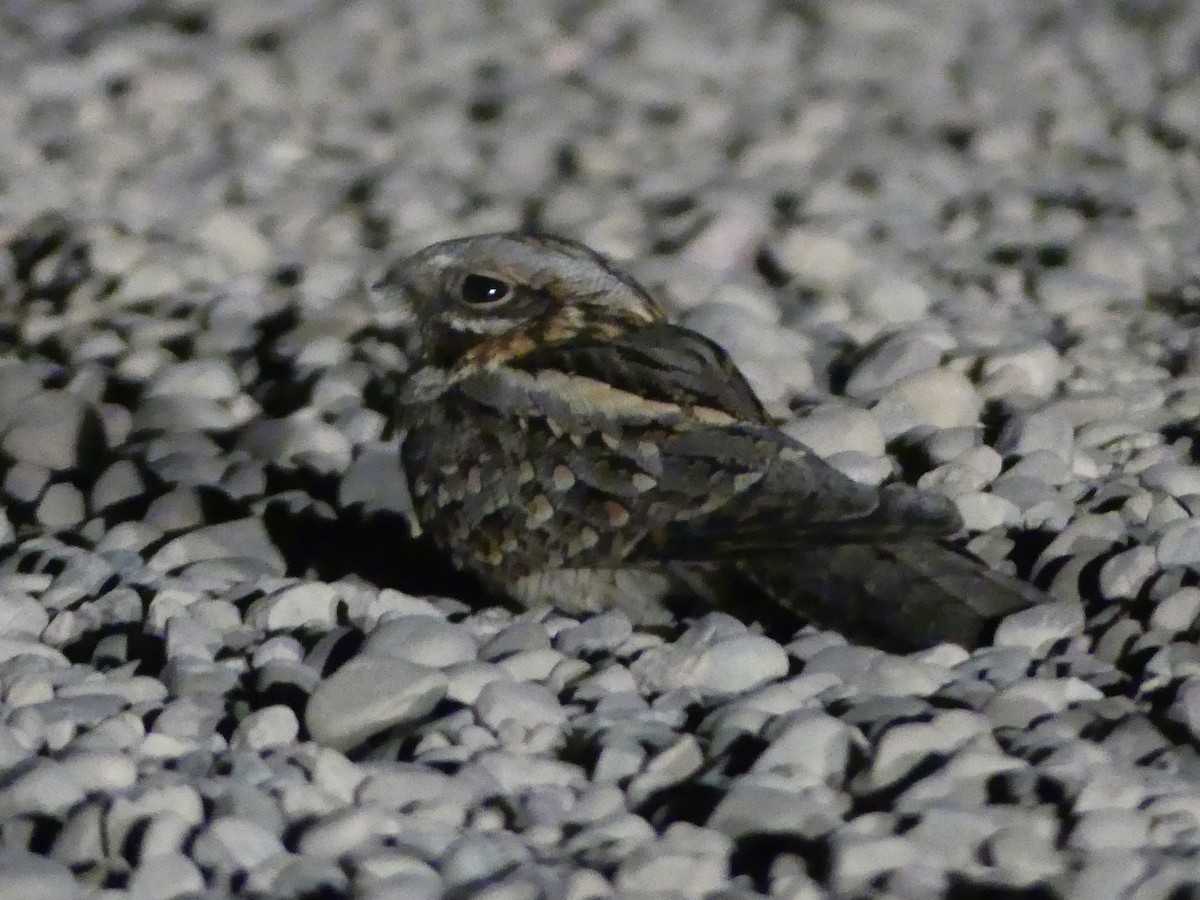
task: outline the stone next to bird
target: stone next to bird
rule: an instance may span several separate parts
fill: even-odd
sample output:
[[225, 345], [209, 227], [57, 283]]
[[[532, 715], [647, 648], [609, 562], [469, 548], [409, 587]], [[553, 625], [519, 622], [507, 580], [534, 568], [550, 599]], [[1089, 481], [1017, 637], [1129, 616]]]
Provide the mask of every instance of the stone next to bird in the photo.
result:
[[722, 607], [749, 621], [781, 610], [890, 649], [912, 649], [949, 641], [972, 647], [990, 639], [1000, 619], [1051, 599], [1032, 585], [988, 567], [947, 542], [963, 525], [952, 501], [899, 482], [878, 487], [855, 482], [777, 427], [725, 350], [694, 331], [672, 324], [650, 293], [606, 258], [579, 243], [548, 235], [502, 233], [445, 241], [427, 247], [390, 269], [378, 285], [401, 309], [411, 367], [398, 395], [402, 466], [412, 493], [416, 531], [427, 533], [456, 566], [525, 606], [548, 602], [572, 614], [620, 607], [639, 625], [669, 624], [682, 605]]

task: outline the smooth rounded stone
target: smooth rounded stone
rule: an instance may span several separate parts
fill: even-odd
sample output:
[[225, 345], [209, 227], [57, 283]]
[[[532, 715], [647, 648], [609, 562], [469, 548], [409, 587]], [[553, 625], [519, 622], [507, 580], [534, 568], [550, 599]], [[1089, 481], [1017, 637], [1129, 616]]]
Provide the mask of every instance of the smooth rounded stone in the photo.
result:
[[1051, 410], [1016, 413], [1005, 422], [996, 443], [996, 449], [1005, 456], [1024, 456], [1040, 450], [1055, 454], [1065, 460], [1070, 459], [1074, 443], [1074, 429], [1071, 421]]
[[182, 361], [160, 368], [144, 387], [144, 396], [180, 396], [199, 397], [210, 400], [229, 400], [241, 393], [237, 376], [228, 362], [220, 359], [209, 358]]
[[129, 428], [130, 433], [137, 435], [152, 434], [187, 434], [197, 431], [212, 433], [224, 433], [242, 425], [259, 411], [248, 400], [244, 403], [209, 400], [203, 397], [182, 395], [163, 395], [142, 399], [134, 410]]
[[33, 503], [43, 494], [50, 484], [53, 474], [49, 468], [29, 462], [16, 462], [10, 466], [3, 476], [3, 493], [10, 499], [19, 503]]
[[359, 656], [349, 661], [318, 686], [309, 699], [305, 714], [305, 722], [314, 741], [333, 749], [348, 750], [375, 734], [393, 726], [422, 719], [446, 694], [448, 685], [447, 677], [435, 669], [388, 657]]
[[996, 647], [1024, 647], [1034, 651], [1056, 641], [1082, 634], [1084, 629], [1085, 619], [1083, 607], [1079, 602], [1063, 600], [1039, 604], [1006, 616], [997, 627], [993, 642]]
[[0, 848], [0, 896], [11, 897], [35, 897], [39, 900], [78, 900], [81, 896], [81, 888], [68, 867], [62, 863], [17, 848]]
[[586, 773], [577, 765], [550, 758], [535, 757], [502, 749], [480, 751], [475, 757], [472, 766], [506, 795], [515, 796], [531, 789], [546, 787], [578, 787], [587, 783]]
[[885, 441], [875, 417], [865, 410], [837, 404], [823, 404], [808, 412], [804, 417], [787, 423], [782, 430], [788, 435], [804, 444], [820, 456], [825, 457], [846, 451], [857, 451], [873, 457], [883, 457], [885, 450]]
[[955, 428], [939, 429], [932, 432], [921, 444], [924, 453], [935, 466], [945, 465], [953, 462], [963, 455], [982, 445], [982, 436], [979, 428], [972, 426], [962, 426]]
[[813, 785], [842, 783], [853, 748], [860, 751], [866, 748], [866, 741], [858, 730], [819, 710], [809, 709], [779, 717], [768, 727], [763, 736], [770, 743], [752, 765], [750, 771], [756, 773], [780, 771], [786, 774], [804, 775]]
[[639, 847], [653, 843], [657, 837], [653, 827], [640, 816], [623, 811], [592, 819], [564, 842], [562, 850], [584, 865], [592, 867], [614, 866]]
[[612, 695], [637, 695], [637, 681], [628, 668], [618, 663], [611, 663], [600, 668], [577, 682], [574, 686], [571, 696], [578, 701], [595, 701]]
[[79, 870], [84, 867], [98, 864], [106, 858], [103, 830], [103, 810], [100, 802], [94, 801], [75, 807], [67, 818], [54, 840], [49, 856], [56, 860]]
[[202, 561], [235, 559], [248, 561], [261, 566], [264, 574], [284, 575], [286, 564], [281, 554], [271, 541], [270, 536], [261, 520], [257, 518], [248, 518], [202, 527], [166, 542], [148, 561], [148, 566], [155, 571], [168, 572]]
[[1110, 558], [1102, 565], [1099, 575], [1099, 583], [1102, 596], [1109, 600], [1132, 599], [1137, 596], [1146, 580], [1154, 575], [1158, 567], [1157, 555], [1153, 548], [1146, 546], [1135, 546]]
[[1178, 589], [1158, 603], [1151, 614], [1149, 624], [1153, 627], [1169, 632], [1176, 633], [1189, 630], [1200, 615], [1200, 587], [1186, 586]]
[[607, 739], [600, 751], [592, 768], [591, 776], [594, 783], [601, 784], [619, 784], [629, 779], [641, 770], [647, 758], [647, 751], [635, 741], [622, 739]]
[[552, 648], [543, 648], [516, 652], [508, 655], [499, 660], [497, 665], [514, 679], [518, 681], [546, 681], [557, 666], [567, 660], [560, 652]]
[[484, 800], [497, 786], [490, 776], [476, 779], [451, 776], [428, 766], [414, 763], [396, 762], [366, 773], [354, 792], [354, 800], [360, 804], [376, 806], [400, 812], [421, 810], [427, 807], [444, 807], [450, 809], [442, 815], [447, 820], [464, 817], [471, 808]]
[[991, 447], [982, 446], [968, 450], [951, 462], [923, 474], [918, 481], [918, 487], [953, 498], [969, 493], [982, 491], [1001, 471], [1002, 459]]
[[315, 581], [294, 584], [254, 601], [246, 612], [246, 625], [269, 632], [295, 630], [302, 628], [318, 628], [332, 626], [336, 620], [336, 609], [339, 599], [337, 591], [332, 585]]
[[990, 489], [992, 493], [1008, 501], [1022, 511], [1031, 509], [1055, 497], [1054, 489], [1047, 483], [1039, 479], [1006, 472], [992, 481]]
[[1185, 497], [1191, 495], [1200, 495], [1200, 466], [1169, 462], [1164, 462], [1149, 467], [1140, 472], [1138, 476], [1141, 482], [1148, 488], [1160, 490], [1174, 497]]
[[372, 845], [386, 842], [397, 834], [399, 827], [396, 813], [373, 806], [366, 805], [339, 809], [305, 826], [297, 844], [297, 849], [300, 854], [321, 859], [335, 860]]
[[294, 742], [299, 732], [299, 723], [294, 712], [288, 706], [274, 705], [253, 712], [239, 723], [230, 741], [231, 749], [258, 751], [276, 747], [285, 747]]
[[476, 885], [481, 886], [511, 869], [531, 860], [530, 850], [514, 835], [502, 833], [489, 834], [467, 834], [455, 841], [448, 849], [440, 865], [441, 876], [449, 889], [459, 889]]
[[1172, 523], [1160, 534], [1156, 546], [1156, 553], [1159, 565], [1164, 568], [1172, 566], [1187, 566], [1200, 569], [1200, 523], [1191, 519]]
[[391, 618], [405, 616], [425, 616], [443, 620], [451, 610], [434, 604], [428, 599], [407, 594], [391, 588], [385, 588], [369, 598], [365, 615], [367, 626], [374, 626]]
[[50, 615], [42, 604], [26, 594], [4, 590], [4, 601], [0, 606], [0, 635], [9, 636], [16, 638], [36, 638], [50, 621]]
[[1080, 855], [1080, 865], [1069, 867], [1065, 873], [1053, 882], [1054, 894], [1068, 900], [1091, 900], [1089, 898], [1138, 896], [1137, 889], [1148, 882], [1147, 876], [1153, 864], [1145, 851], [1111, 850], [1107, 852]]
[[1019, 886], [1035, 884], [1065, 869], [1069, 863], [1054, 846], [1054, 836], [1042, 834], [1039, 828], [1010, 825], [1000, 829], [988, 840], [985, 851], [994, 866], [1005, 874], [1006, 879]]
[[826, 460], [830, 465], [851, 479], [863, 484], [878, 485], [895, 474], [894, 462], [888, 457], [876, 457], [856, 451], [844, 451], [831, 455]]
[[0, 450], [13, 461], [30, 463], [56, 471], [68, 471], [96, 458], [105, 451], [104, 432], [95, 409], [79, 396], [63, 391], [44, 391], [22, 401], [1, 427]]
[[824, 786], [816, 786], [799, 792], [777, 787], [736, 782], [713, 810], [704, 826], [735, 839], [750, 834], [796, 834], [805, 838], [814, 838], [828, 834], [843, 825], [845, 816], [850, 810], [851, 801], [848, 795]]
[[705, 762], [705, 754], [694, 736], [685, 734], [647, 761], [641, 773], [636, 775], [629, 784], [627, 791], [631, 804], [635, 807], [665, 788], [682, 783], [696, 773]]
[[502, 657], [519, 651], [543, 649], [552, 647], [550, 637], [544, 624], [538, 621], [520, 620], [504, 628], [488, 640], [479, 651], [479, 659], [494, 661]]
[[90, 782], [79, 780], [72, 768], [58, 761], [42, 757], [34, 757], [21, 770], [9, 773], [0, 792], [0, 819], [25, 814], [61, 815], [81, 800], [88, 791]]
[[900, 657], [885, 653], [874, 648], [845, 645], [828, 647], [809, 658], [804, 673], [813, 675], [827, 673], [837, 676], [843, 684], [852, 685], [863, 695], [885, 697], [923, 697], [933, 693], [950, 679], [948, 670], [913, 657]]
[[887, 388], [872, 410], [886, 438], [890, 438], [917, 425], [926, 425], [938, 428], [951, 428], [975, 425], [978, 421], [983, 401], [965, 376], [950, 369], [932, 369], [905, 377]]
[[868, 283], [857, 287], [853, 295], [855, 308], [871, 319], [890, 325], [905, 324], [919, 320], [926, 315], [931, 303], [931, 298], [926, 288], [915, 280], [887, 273], [877, 278], [862, 279]]
[[532, 728], [542, 725], [560, 725], [568, 719], [568, 713], [549, 690], [535, 683], [497, 680], [486, 684], [480, 691], [475, 703], [475, 710], [480, 722], [493, 731], [497, 731], [508, 721], [525, 728]]
[[133, 462], [126, 460], [118, 460], [108, 467], [100, 476], [93, 485], [90, 497], [90, 505], [93, 512], [101, 512], [128, 500], [141, 496], [146, 486], [141, 474]]
[[169, 900], [187, 893], [203, 894], [205, 887], [204, 877], [193, 861], [179, 852], [160, 854], [141, 859], [129, 876], [127, 891], [131, 900]]
[[478, 649], [477, 641], [467, 628], [441, 619], [423, 615], [390, 617], [380, 622], [374, 630], [367, 635], [361, 653], [391, 657], [425, 666], [440, 668], [476, 660]]
[[1093, 809], [1079, 817], [1067, 838], [1067, 846], [1086, 852], [1100, 852], [1122, 849], [1136, 850], [1146, 848], [1149, 843], [1150, 834], [1149, 823], [1145, 815], [1135, 809]]
[[455, 664], [446, 667], [442, 670], [448, 679], [447, 698], [461, 704], [474, 705], [480, 692], [487, 684], [499, 680], [511, 680], [512, 676], [497, 664], [472, 660], [467, 662]]
[[885, 339], [870, 351], [855, 367], [845, 387], [845, 393], [849, 396], [862, 400], [878, 399], [890, 387], [907, 377], [938, 369], [944, 350], [938, 343], [919, 333], [905, 332]]
[[35, 517], [41, 526], [50, 531], [60, 531], [77, 525], [82, 522], [86, 515], [86, 504], [83, 494], [74, 485], [64, 482], [50, 485], [42, 495], [35, 511]]
[[42, 381], [34, 367], [9, 358], [0, 364], [0, 410], [16, 410], [20, 404], [42, 391]]
[[395, 850], [389, 848], [384, 851], [356, 858], [355, 869], [354, 896], [369, 900], [441, 900], [444, 896], [444, 886], [441, 878], [430, 865], [420, 860], [398, 854]]
[[1064, 365], [1058, 351], [1049, 343], [1039, 342], [1022, 348], [988, 353], [982, 363], [980, 374], [982, 378], [981, 392], [984, 397], [991, 399], [1001, 399], [1021, 394], [1039, 398], [1050, 398], [1063, 379]]
[[71, 775], [80, 783], [88, 785], [94, 791], [113, 793], [122, 792], [133, 786], [138, 778], [136, 762], [124, 753], [78, 750], [73, 747], [61, 759], [63, 770]]
[[789, 670], [788, 654], [778, 643], [761, 635], [743, 634], [720, 641], [702, 649], [684, 646], [678, 644], [649, 649], [630, 664], [630, 671], [642, 689], [655, 694], [675, 689], [689, 688], [711, 696], [730, 696], [754, 689], [768, 682], [785, 676]]
[[1012, 501], [994, 494], [978, 492], [961, 494], [953, 499], [963, 521], [963, 526], [970, 531], [983, 532], [1018, 525], [1022, 520], [1021, 510]]
[[614, 609], [589, 617], [578, 624], [563, 629], [554, 636], [554, 646], [562, 654], [569, 657], [600, 653], [613, 653], [634, 631], [628, 615], [622, 610]]
[[671, 852], [669, 848], [655, 845], [639, 847], [621, 863], [613, 880], [618, 890], [637, 894], [643, 892], [650, 894], [661, 892], [664, 886], [669, 885], [673, 896], [702, 898], [710, 896], [713, 891], [719, 891], [728, 881], [728, 858], [697, 856]]
[[965, 710], [948, 710], [937, 714], [930, 722], [899, 722], [888, 727], [876, 742], [870, 768], [856, 780], [856, 789], [872, 792], [884, 789], [905, 779], [913, 770], [931, 757], [952, 755], [978, 735], [988, 732], [991, 726], [985, 716]]
[[268, 830], [255, 821], [232, 816], [218, 816], [204, 826], [194, 840], [190, 852], [193, 859], [197, 864], [219, 872], [250, 871], [287, 852], [283, 846], [278, 835]]
[[857, 269], [859, 253], [852, 243], [837, 235], [808, 226], [793, 226], [787, 230], [779, 240], [772, 244], [771, 250], [783, 268], [802, 281], [827, 290], [841, 292], [847, 287], [851, 276]]
[[1046, 715], [1060, 712], [1070, 705], [1103, 698], [1102, 692], [1078, 678], [1064, 678], [1029, 680], [1015, 683], [1000, 690], [987, 705], [986, 714], [995, 727], [1027, 728], [1032, 721]]
[[383, 443], [364, 446], [346, 470], [339, 483], [338, 500], [340, 506], [346, 508], [361, 506], [365, 513], [386, 512], [400, 514], [410, 521], [415, 521], [415, 516], [406, 480], [401, 469], [399, 452], [392, 444]]
[[306, 468], [321, 474], [340, 475], [348, 469], [353, 459], [353, 449], [347, 438], [333, 426], [319, 419], [315, 410], [305, 409], [283, 420], [258, 419], [252, 422], [243, 430], [236, 448], [245, 452], [253, 458], [271, 462], [283, 468]]

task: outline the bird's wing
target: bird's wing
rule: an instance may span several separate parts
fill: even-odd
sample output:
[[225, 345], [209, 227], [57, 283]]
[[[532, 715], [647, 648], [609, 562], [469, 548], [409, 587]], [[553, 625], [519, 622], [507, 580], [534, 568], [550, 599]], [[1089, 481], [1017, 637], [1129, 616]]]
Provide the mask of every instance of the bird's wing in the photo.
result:
[[815, 542], [855, 542], [894, 539], [912, 535], [941, 536], [959, 528], [958, 515], [950, 501], [899, 484], [881, 489], [855, 482], [767, 423], [761, 405], [725, 353], [709, 340], [685, 329], [665, 325], [646, 328], [617, 340], [572, 342], [530, 353], [509, 365], [462, 381], [456, 388], [464, 401], [478, 406], [471, 419], [521, 420], [526, 424], [516, 451], [532, 461], [538, 479], [559, 516], [623, 533], [611, 562], [700, 561], [779, 553]]

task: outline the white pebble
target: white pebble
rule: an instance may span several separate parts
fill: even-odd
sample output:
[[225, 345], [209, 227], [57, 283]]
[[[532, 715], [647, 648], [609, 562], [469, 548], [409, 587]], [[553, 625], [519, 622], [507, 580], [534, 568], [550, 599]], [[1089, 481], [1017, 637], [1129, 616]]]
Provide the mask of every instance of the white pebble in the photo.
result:
[[386, 657], [359, 656], [351, 660], [318, 686], [310, 698], [305, 713], [305, 720], [314, 741], [335, 749], [350, 749], [372, 735], [398, 724], [419, 719], [431, 710], [446, 693], [449, 681], [438, 670]]

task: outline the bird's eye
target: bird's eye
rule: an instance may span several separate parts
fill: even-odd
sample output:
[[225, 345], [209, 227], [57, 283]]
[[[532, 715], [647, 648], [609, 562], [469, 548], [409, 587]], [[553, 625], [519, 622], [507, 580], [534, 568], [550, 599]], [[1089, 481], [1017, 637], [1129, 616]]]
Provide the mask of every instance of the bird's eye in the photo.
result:
[[511, 298], [513, 294], [513, 286], [509, 283], [493, 276], [477, 273], [471, 273], [464, 276], [459, 284], [459, 297], [465, 303], [472, 306], [487, 306], [499, 304]]

